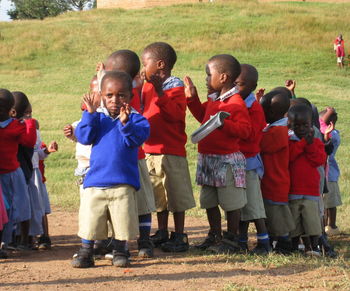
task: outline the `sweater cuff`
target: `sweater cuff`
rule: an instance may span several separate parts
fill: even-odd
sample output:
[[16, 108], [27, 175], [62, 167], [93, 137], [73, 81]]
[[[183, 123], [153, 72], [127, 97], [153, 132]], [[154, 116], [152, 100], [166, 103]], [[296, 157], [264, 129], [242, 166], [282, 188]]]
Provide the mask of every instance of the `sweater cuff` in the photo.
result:
[[134, 125], [130, 118], [130, 116], [129, 115], [129, 120], [127, 121], [125, 125], [123, 125], [119, 120], [118, 125], [118, 127], [121, 133], [123, 133], [123, 135], [128, 136], [132, 134], [134, 130]]
[[97, 116], [98, 118], [98, 114], [97, 112], [91, 113], [87, 112], [89, 111], [84, 111], [83, 114], [81, 122], [82, 120], [82, 122], [87, 124], [91, 124], [95, 122], [96, 122]]

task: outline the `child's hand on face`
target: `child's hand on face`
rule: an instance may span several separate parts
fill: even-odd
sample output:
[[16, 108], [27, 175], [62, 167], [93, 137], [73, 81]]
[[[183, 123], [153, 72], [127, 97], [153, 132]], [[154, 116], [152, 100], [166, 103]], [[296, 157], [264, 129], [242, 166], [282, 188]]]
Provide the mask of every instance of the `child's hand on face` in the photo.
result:
[[104, 63], [100, 62], [96, 65], [96, 72], [103, 71], [101, 70], [105, 70], [105, 66]]
[[324, 137], [324, 138], [326, 142], [329, 141], [330, 137], [330, 133], [334, 130], [334, 124], [335, 123], [331, 122], [330, 123], [325, 130]]
[[56, 141], [52, 141], [46, 149], [45, 151], [47, 151], [47, 153], [51, 153], [59, 151], [58, 150], [58, 145]]
[[152, 75], [150, 78], [149, 82], [152, 83], [159, 97], [163, 96], [164, 92], [163, 91], [163, 81], [159, 75]]
[[197, 90], [192, 81], [190, 77], [189, 76], [185, 76], [184, 78], [185, 90], [184, 88], [185, 94], [185, 96], [188, 98], [197, 98], [198, 96]]
[[131, 108], [129, 104], [125, 103], [124, 103], [120, 109], [120, 113], [119, 116], [120, 122], [124, 125], [126, 124], [129, 119], [129, 116], [131, 112]]
[[260, 99], [264, 96], [265, 90], [265, 88], [261, 88], [259, 89], [258, 89], [255, 95], [255, 97], [258, 103], [259, 102], [260, 104]]
[[306, 136], [304, 137], [307, 143], [307, 144], [311, 144], [313, 143], [314, 135], [314, 130], [312, 127], [307, 135], [306, 133]]
[[95, 113], [100, 104], [99, 103], [99, 99], [96, 93], [88, 93], [84, 95], [83, 100], [83, 101], [86, 106], [87, 110], [90, 113]]

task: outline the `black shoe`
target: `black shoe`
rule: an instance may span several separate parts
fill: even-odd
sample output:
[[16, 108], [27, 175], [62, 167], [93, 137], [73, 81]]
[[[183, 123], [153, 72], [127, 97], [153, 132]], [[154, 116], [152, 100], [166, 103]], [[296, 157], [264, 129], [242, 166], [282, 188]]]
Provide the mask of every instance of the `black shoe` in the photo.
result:
[[221, 242], [222, 237], [221, 234], [215, 233], [211, 231], [210, 230], [207, 236], [203, 242], [198, 245], [195, 245], [195, 249], [196, 248], [203, 251], [207, 250], [210, 247], [216, 245], [220, 242]]
[[40, 236], [38, 240], [38, 249], [41, 250], [47, 250], [51, 249], [51, 242], [50, 237], [46, 236]]
[[92, 267], [94, 266], [93, 249], [81, 247], [76, 255], [73, 259], [71, 263], [72, 267], [77, 268], [87, 268]]
[[0, 251], [0, 259], [7, 259], [8, 257], [8, 255], [7, 255], [6, 251], [2, 250], [1, 248]]
[[157, 230], [155, 234], [150, 236], [150, 239], [155, 247], [160, 247], [161, 245], [169, 240], [169, 232], [166, 230]]
[[322, 251], [323, 255], [330, 258], [335, 258], [339, 255], [338, 254], [329, 243], [329, 242], [326, 235], [321, 235], [319, 239], [319, 247]]
[[[293, 250], [292, 248], [292, 244], [290, 240], [278, 240], [273, 251], [279, 254], [285, 255], [289, 255], [291, 254]], [[298, 251], [297, 249], [296, 251]]]
[[162, 251], [167, 252], [186, 252], [189, 248], [189, 246], [187, 234], [183, 233], [179, 233], [171, 232], [170, 239], [166, 242], [161, 245], [161, 247]]
[[113, 253], [113, 257], [112, 264], [117, 267], [125, 267], [129, 266], [130, 262], [128, 256], [127, 251], [120, 251], [114, 250]]
[[252, 248], [251, 254], [260, 255], [267, 255], [272, 251], [271, 247], [269, 243], [265, 244], [258, 242], [257, 246], [253, 249]]
[[145, 258], [149, 258], [153, 257], [153, 245], [152, 241], [148, 238], [149, 239], [138, 239], [137, 244], [138, 242], [138, 251], [139, 249], [138, 256], [141, 257]]
[[240, 253], [242, 252], [242, 248], [240, 246], [238, 236], [232, 233], [224, 231], [223, 233], [223, 237], [220, 243], [214, 246], [209, 247], [208, 250], [216, 254], [235, 254]]

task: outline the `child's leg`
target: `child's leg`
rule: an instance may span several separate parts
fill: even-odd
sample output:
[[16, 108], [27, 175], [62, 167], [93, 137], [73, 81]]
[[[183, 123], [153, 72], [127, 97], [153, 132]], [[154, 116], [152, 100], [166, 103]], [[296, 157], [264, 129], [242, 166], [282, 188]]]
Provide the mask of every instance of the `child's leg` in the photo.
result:
[[43, 234], [45, 237], [49, 237], [48, 219], [46, 214], [45, 214], [42, 219], [43, 230]]
[[157, 212], [158, 229], [161, 230], [168, 230], [168, 221], [169, 211], [167, 210], [163, 210], [165, 211]]
[[327, 225], [334, 229], [337, 228], [336, 224], [337, 208], [335, 207], [331, 208], [328, 208], [327, 211]]
[[240, 221], [239, 230], [239, 241], [240, 245], [244, 250], [248, 251], [248, 235], [249, 221]]
[[257, 232], [257, 239], [258, 243], [257, 247], [255, 251], [258, 254], [265, 254], [265, 250], [267, 252], [271, 251], [270, 240], [265, 223], [265, 219], [261, 219], [263, 218], [254, 220], [255, 225]]
[[139, 215], [139, 232], [138, 247], [139, 251], [138, 256], [141, 257], [153, 257], [153, 246], [151, 240], [150, 242], [150, 237], [151, 223], [152, 217], [151, 213], [143, 215]]
[[28, 220], [26, 221], [22, 221], [21, 224], [21, 233], [20, 244], [23, 246], [27, 246], [29, 242], [29, 235], [30, 221]]
[[174, 212], [173, 215], [175, 228], [175, 232], [178, 233], [184, 233], [185, 216], [185, 212], [184, 211], [182, 212]]
[[238, 209], [231, 211], [227, 211], [227, 231], [235, 235], [239, 235], [238, 234], [240, 219], [240, 209]]

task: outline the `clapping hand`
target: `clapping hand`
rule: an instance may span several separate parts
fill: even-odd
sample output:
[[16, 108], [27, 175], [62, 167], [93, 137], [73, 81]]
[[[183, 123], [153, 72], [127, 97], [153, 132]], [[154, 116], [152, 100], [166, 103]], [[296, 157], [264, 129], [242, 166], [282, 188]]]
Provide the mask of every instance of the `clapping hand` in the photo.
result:
[[125, 103], [124, 103], [120, 109], [119, 119], [122, 124], [125, 125], [129, 119], [129, 116], [131, 112], [131, 108], [129, 104]]
[[185, 90], [185, 96], [188, 98], [194, 98], [198, 97], [198, 95], [197, 90], [192, 81], [190, 77], [189, 76], [185, 76], [184, 78]]
[[258, 89], [255, 95], [255, 97], [258, 102], [260, 102], [260, 99], [264, 96], [265, 92], [265, 88], [262, 88]]
[[88, 93], [84, 95], [83, 100], [83, 101], [86, 106], [87, 110], [89, 113], [93, 113], [96, 112], [96, 111], [99, 106], [100, 101], [96, 93]]

